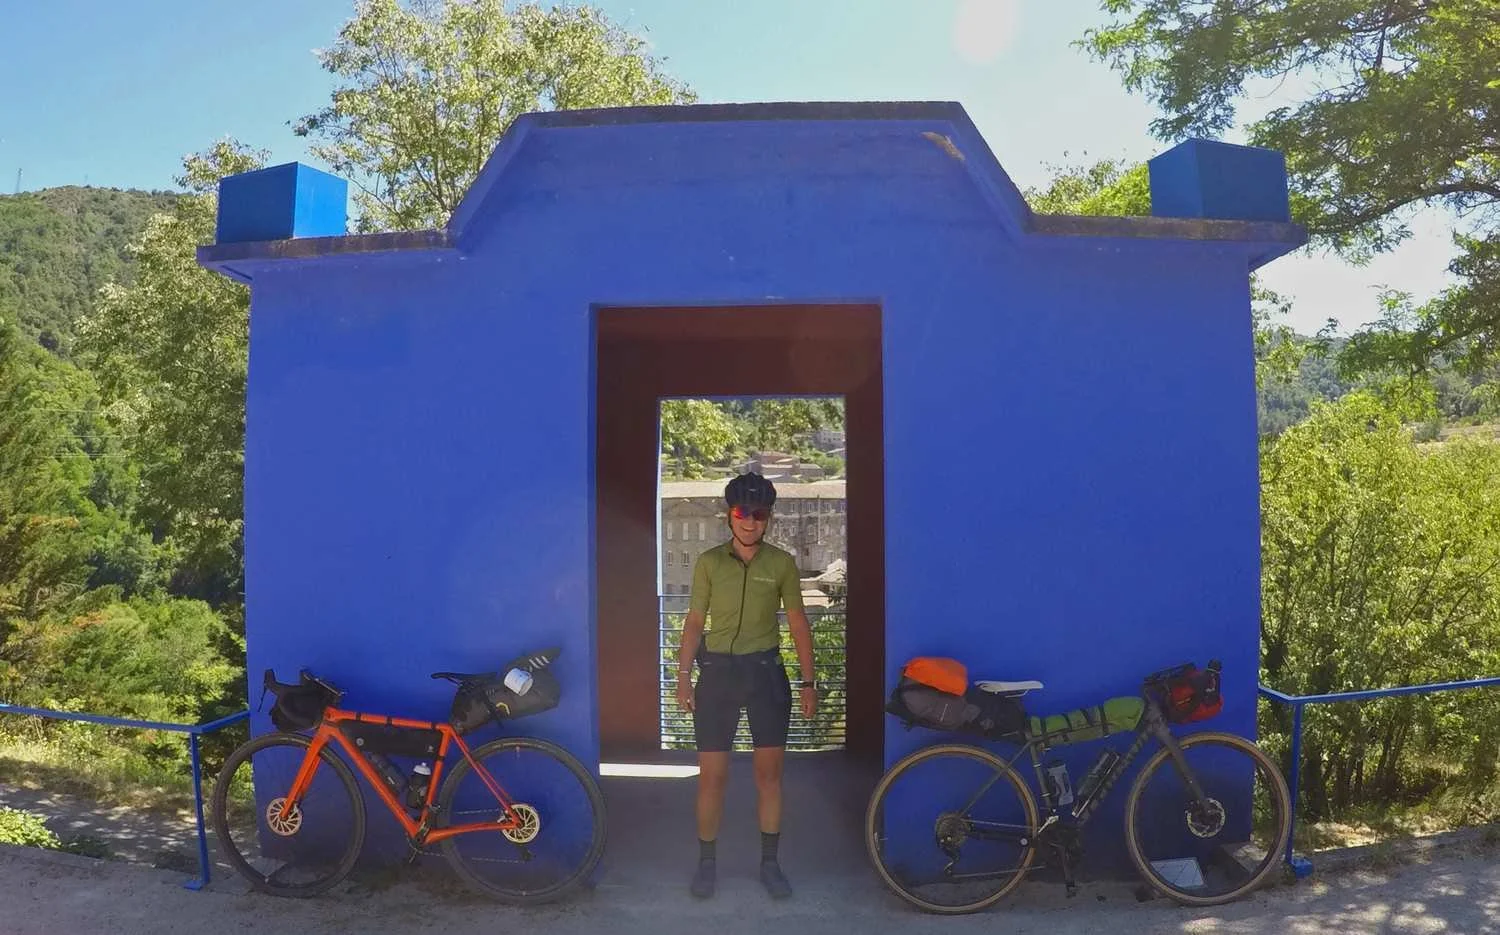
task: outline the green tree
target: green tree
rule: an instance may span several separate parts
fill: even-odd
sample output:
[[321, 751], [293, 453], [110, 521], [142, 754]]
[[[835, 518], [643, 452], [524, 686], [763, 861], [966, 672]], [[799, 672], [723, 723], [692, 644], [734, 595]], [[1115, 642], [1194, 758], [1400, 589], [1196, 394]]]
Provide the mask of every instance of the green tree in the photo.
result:
[[329, 106], [296, 122], [295, 131], [316, 141], [311, 151], [353, 182], [360, 231], [443, 227], [511, 121], [526, 112], [631, 105], [686, 103], [695, 98], [687, 88], [660, 72], [660, 63], [647, 53], [644, 40], [611, 23], [602, 12], [590, 6], [545, 8], [528, 3], [509, 11], [502, 0], [359, 0], [356, 16], [343, 27], [334, 45], [321, 53], [322, 64], [340, 80]]
[[24, 336], [65, 357], [71, 352], [74, 322], [88, 311], [99, 288], [110, 282], [129, 282], [133, 267], [124, 247], [153, 213], [169, 209], [176, 195], [69, 186], [13, 195], [0, 195], [0, 316], [16, 324]]
[[167, 212], [154, 217], [131, 249], [137, 265], [136, 279], [129, 285], [105, 287], [93, 312], [79, 323], [80, 350], [98, 378], [111, 420], [140, 472], [140, 494], [135, 514], [176, 559], [175, 591], [220, 605], [240, 600], [244, 414], [249, 294], [243, 286], [197, 265], [196, 246], [213, 242], [217, 203], [214, 187], [220, 177], [261, 167], [266, 155], [225, 139], [205, 152], [188, 157], [177, 181], [190, 191]]
[[1103, 0], [1114, 21], [1085, 35], [1081, 45], [1120, 72], [1128, 89], [1147, 93], [1163, 112], [1152, 128], [1163, 140], [1222, 135], [1232, 127], [1249, 82], [1297, 79], [1317, 84], [1296, 106], [1277, 107], [1244, 128], [1250, 142], [1285, 152], [1292, 181], [1293, 213], [1319, 243], [1358, 263], [1409, 238], [1408, 218], [1420, 206], [1447, 206], [1468, 226], [1454, 235], [1459, 254], [1449, 268], [1460, 282], [1431, 302], [1356, 332], [1343, 359], [1348, 370], [1424, 369], [1446, 358], [1473, 367], [1494, 356], [1500, 340], [1500, 155], [1495, 139], [1500, 116], [1500, 6], [1492, 0], [1397, 0], [1373, 5], [1367, 0]]
[[[1430, 413], [1434, 398], [1429, 386], [1400, 382], [1383, 392], [1356, 390], [1335, 403], [1315, 403], [1311, 418], [1262, 444], [1263, 682], [1296, 695], [1463, 679], [1500, 671], [1500, 445], [1476, 442], [1420, 447], [1404, 425]], [[1336, 814], [1360, 804], [1392, 803], [1427, 793], [1445, 781], [1487, 788], [1494, 774], [1500, 734], [1500, 697], [1478, 694], [1395, 699], [1321, 707], [1309, 715], [1306, 763], [1306, 802], [1315, 817]], [[1276, 711], [1283, 738], [1288, 726], [1286, 712]]]
[[702, 477], [704, 467], [722, 460], [739, 440], [739, 431], [734, 421], [719, 404], [707, 400], [667, 400], [661, 404], [660, 423], [662, 454], [675, 462], [677, 477]]
[[82, 483], [59, 453], [56, 406], [38, 373], [41, 350], [23, 341], [13, 325], [0, 321], [0, 666], [19, 661], [10, 639], [20, 626], [66, 604], [84, 590], [88, 574], [86, 562], [89, 544], [73, 507]]
[[47, 662], [37, 643], [46, 626], [109, 600], [156, 589], [160, 559], [147, 535], [127, 519], [135, 475], [123, 458], [118, 440], [109, 434], [90, 375], [28, 341], [9, 322], [0, 322], [0, 689], [14, 683], [13, 675], [42, 672]]
[[757, 450], [790, 451], [794, 448], [794, 436], [824, 428], [837, 429], [844, 427], [844, 407], [842, 398], [760, 398], [752, 401], [748, 407], [737, 407], [746, 421], [745, 442]]
[[1120, 160], [1104, 159], [1085, 165], [1049, 165], [1053, 177], [1045, 188], [1030, 188], [1024, 194], [1033, 211], [1047, 214], [1106, 216], [1150, 216], [1151, 208], [1148, 167], [1144, 163], [1132, 166]]

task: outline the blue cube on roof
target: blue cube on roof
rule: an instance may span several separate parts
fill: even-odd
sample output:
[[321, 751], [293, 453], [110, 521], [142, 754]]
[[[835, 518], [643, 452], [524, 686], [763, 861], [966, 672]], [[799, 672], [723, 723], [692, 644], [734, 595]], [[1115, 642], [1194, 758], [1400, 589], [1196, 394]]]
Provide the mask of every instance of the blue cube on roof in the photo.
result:
[[216, 241], [220, 243], [240, 243], [310, 237], [340, 236], [346, 233], [348, 181], [303, 164], [294, 162], [225, 177], [220, 183]]
[[1285, 157], [1279, 151], [1199, 139], [1184, 142], [1149, 161], [1152, 215], [1160, 217], [1229, 220], [1284, 223], [1290, 221], [1290, 214]]

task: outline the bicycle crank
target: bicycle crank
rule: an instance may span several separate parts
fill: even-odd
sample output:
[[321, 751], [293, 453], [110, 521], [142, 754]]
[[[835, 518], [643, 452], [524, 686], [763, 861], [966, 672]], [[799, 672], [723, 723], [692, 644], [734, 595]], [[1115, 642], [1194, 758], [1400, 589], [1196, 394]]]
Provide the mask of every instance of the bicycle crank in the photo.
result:
[[510, 810], [515, 816], [519, 823], [518, 827], [506, 829], [502, 829], [502, 833], [512, 842], [518, 844], [527, 844], [538, 836], [540, 829], [540, 817], [536, 808], [528, 804], [516, 803], [511, 806]]

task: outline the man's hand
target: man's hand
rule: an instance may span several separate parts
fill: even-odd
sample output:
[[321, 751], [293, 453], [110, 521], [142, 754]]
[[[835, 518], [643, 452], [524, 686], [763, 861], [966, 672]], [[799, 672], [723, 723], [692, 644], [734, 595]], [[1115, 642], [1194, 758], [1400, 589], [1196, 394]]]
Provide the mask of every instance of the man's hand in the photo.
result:
[[679, 672], [677, 676], [676, 697], [679, 705], [685, 710], [691, 712], [695, 710], [694, 686], [691, 680], [691, 673], [683, 673]]
[[804, 719], [811, 720], [816, 713], [818, 700], [816, 689], [811, 686], [801, 687], [799, 692], [800, 696], [801, 710]]

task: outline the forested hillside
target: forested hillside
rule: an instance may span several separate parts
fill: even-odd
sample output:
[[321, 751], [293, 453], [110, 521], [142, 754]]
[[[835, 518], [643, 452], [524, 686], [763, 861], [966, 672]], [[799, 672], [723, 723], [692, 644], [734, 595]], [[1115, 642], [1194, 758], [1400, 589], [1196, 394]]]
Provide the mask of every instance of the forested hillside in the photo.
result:
[[64, 356], [71, 354], [74, 324], [89, 307], [103, 284], [129, 281], [134, 266], [126, 251], [129, 241], [141, 232], [151, 214], [169, 209], [177, 196], [167, 192], [150, 192], [70, 186], [0, 197], [0, 318], [17, 323], [23, 335]]

